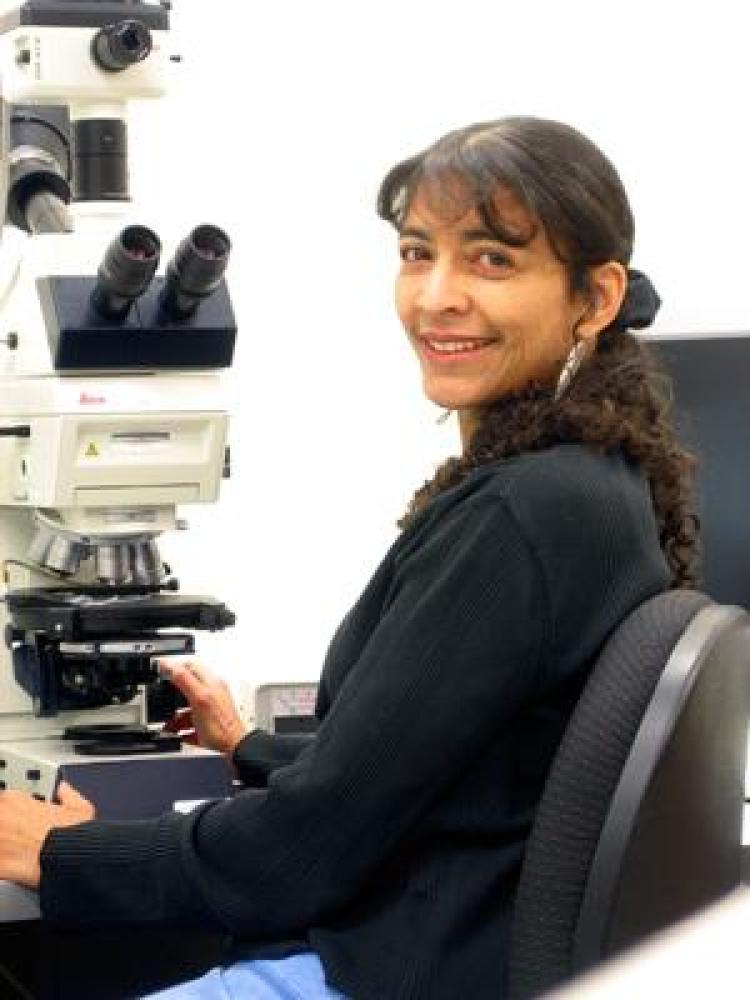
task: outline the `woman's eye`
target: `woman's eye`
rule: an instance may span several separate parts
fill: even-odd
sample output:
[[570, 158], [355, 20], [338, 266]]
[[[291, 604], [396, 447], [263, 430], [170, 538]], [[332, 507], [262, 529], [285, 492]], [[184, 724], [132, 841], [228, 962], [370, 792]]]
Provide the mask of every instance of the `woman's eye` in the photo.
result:
[[483, 266], [493, 269], [501, 268], [509, 266], [511, 262], [506, 255], [498, 251], [483, 251], [477, 257], [477, 261]]
[[399, 248], [399, 253], [402, 260], [406, 263], [412, 263], [428, 259], [429, 253], [426, 247], [414, 245], [401, 245]]

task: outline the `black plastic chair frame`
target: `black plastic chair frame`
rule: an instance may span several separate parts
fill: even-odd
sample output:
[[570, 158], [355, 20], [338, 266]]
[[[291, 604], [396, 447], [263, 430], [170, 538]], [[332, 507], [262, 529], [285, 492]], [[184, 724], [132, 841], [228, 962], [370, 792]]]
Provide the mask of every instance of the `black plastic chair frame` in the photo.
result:
[[678, 641], [665, 667], [640, 726], [631, 752], [625, 764], [606, 817], [588, 877], [574, 940], [572, 967], [574, 972], [586, 969], [600, 960], [605, 952], [610, 911], [628, 847], [634, 835], [640, 808], [657, 767], [707, 657], [715, 651], [715, 643], [722, 640], [722, 633], [747, 616], [740, 608], [712, 605], [699, 611]]
[[741, 608], [717, 605], [695, 591], [670, 591], [650, 599], [623, 620], [602, 649], [556, 753], [529, 838], [517, 896], [509, 962], [509, 995], [514, 998], [535, 997], [718, 898], [741, 882], [741, 842], [747, 726], [750, 715], [750, 616]]

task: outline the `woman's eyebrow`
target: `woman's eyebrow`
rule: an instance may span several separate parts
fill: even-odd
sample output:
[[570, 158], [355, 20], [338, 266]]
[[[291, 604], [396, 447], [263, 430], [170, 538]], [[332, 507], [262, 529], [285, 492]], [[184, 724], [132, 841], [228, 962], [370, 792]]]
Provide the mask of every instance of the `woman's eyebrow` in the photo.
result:
[[426, 241], [430, 240], [430, 234], [425, 230], [412, 226], [406, 227], [399, 230], [399, 238], [414, 238]]
[[[459, 232], [459, 238], [462, 243], [467, 243], [487, 241], [513, 246], [517, 245], [515, 241], [503, 240], [499, 235], [484, 227], [478, 227]], [[399, 230], [399, 238], [412, 238], [424, 241], [430, 241], [432, 237], [429, 231], [415, 226], [408, 226]], [[519, 233], [518, 242], [521, 243], [521, 237]]]
[[473, 228], [473, 229], [462, 231], [460, 234], [461, 241], [466, 243], [471, 242], [484, 241], [503, 242], [497, 234], [493, 233], [488, 228]]

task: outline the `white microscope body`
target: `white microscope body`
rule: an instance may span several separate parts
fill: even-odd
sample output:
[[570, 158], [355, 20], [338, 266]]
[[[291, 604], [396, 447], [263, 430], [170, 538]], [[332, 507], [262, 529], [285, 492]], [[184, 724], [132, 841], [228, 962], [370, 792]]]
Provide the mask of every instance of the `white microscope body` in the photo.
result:
[[[226, 794], [230, 776], [222, 758], [163, 736], [148, 717], [148, 693], [161, 685], [152, 662], [153, 655], [193, 651], [191, 628], [222, 628], [233, 623], [232, 613], [214, 599], [179, 596], [158, 553], [159, 534], [183, 526], [177, 505], [216, 502], [225, 465], [227, 419], [221, 373], [231, 362], [236, 329], [223, 274], [229, 250], [228, 238], [215, 226], [199, 226], [179, 244], [164, 275], [158, 274], [160, 239], [137, 218], [127, 190], [127, 102], [162, 97], [167, 89], [167, 6], [139, 2], [31, 3], [0, 19], [4, 147], [2, 168], [7, 180], [8, 218], [0, 244], [0, 568], [4, 599], [0, 605], [0, 784], [50, 799], [61, 776], [94, 800], [101, 816], [148, 816], [175, 801]], [[54, 109], [69, 115], [70, 144]]]

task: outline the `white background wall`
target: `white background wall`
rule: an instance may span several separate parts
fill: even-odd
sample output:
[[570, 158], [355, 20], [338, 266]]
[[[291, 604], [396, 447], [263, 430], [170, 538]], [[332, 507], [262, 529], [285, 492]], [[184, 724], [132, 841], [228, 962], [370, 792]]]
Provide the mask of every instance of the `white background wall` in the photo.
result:
[[165, 212], [178, 231], [209, 219], [227, 227], [235, 244], [229, 279], [241, 328], [234, 374], [233, 476], [218, 507], [191, 514], [192, 531], [164, 545], [187, 591], [213, 593], [236, 610], [239, 622], [231, 634], [201, 638], [200, 651], [231, 677], [254, 684], [273, 679], [316, 679], [329, 638], [395, 534], [394, 524], [411, 493], [458, 444], [455, 425], [435, 426], [436, 409], [422, 400], [417, 371], [393, 314], [391, 285], [396, 266], [395, 238], [372, 210], [379, 179], [390, 165], [452, 127], [514, 112], [563, 118], [592, 136], [616, 163], [630, 193], [639, 230], [634, 264], [649, 272], [665, 300], [658, 327], [666, 331], [735, 329], [750, 326], [747, 234], [750, 221], [750, 116], [746, 3], [630, 3], [403, 0], [240, 3], [236, 0], [175, 0], [175, 47], [184, 54], [178, 88], [168, 102], [140, 111], [133, 121], [132, 185], [148, 222]]

